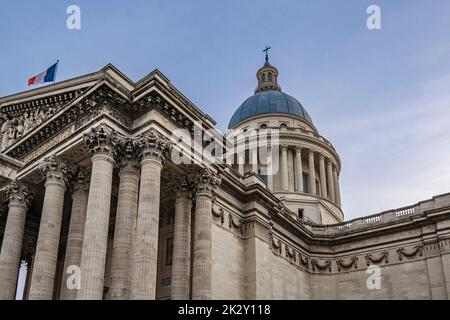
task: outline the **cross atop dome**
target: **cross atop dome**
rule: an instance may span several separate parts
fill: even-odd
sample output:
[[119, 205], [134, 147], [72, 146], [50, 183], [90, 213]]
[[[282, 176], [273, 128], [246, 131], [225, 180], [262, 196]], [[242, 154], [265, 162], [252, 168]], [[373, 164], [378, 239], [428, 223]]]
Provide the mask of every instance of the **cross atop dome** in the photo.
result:
[[272, 49], [270, 48], [272, 47], [269, 47], [266, 45], [265, 49], [262, 51], [265, 52], [265, 66], [270, 66], [268, 56], [268, 50]]
[[278, 71], [275, 67], [271, 66], [269, 62], [268, 51], [272, 48], [266, 45], [265, 49], [263, 51], [265, 54], [265, 64], [257, 72], [258, 86], [254, 92], [256, 93], [268, 90], [282, 91], [281, 90], [277, 83]]

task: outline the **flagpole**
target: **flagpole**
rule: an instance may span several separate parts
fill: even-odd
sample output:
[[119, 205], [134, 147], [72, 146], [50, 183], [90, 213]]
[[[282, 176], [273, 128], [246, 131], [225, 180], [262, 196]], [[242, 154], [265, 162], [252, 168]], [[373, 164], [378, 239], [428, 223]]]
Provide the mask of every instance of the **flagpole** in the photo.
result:
[[55, 74], [53, 83], [57, 82], [56, 81], [56, 77], [59, 64], [59, 58], [56, 63]]

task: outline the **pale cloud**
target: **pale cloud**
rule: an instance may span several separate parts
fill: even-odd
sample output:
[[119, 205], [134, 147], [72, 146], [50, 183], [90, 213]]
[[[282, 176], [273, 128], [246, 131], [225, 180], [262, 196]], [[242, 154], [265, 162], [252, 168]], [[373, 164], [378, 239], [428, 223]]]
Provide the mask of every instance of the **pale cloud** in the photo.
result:
[[343, 158], [344, 169], [341, 178], [343, 202], [346, 220], [361, 216], [416, 203], [438, 194], [450, 192], [450, 168], [448, 164], [450, 156], [450, 74], [427, 82], [421, 87], [423, 91], [400, 106], [385, 110], [381, 113], [369, 112], [353, 117], [350, 124], [341, 121], [342, 125], [337, 125], [333, 134], [341, 143], [339, 152]]

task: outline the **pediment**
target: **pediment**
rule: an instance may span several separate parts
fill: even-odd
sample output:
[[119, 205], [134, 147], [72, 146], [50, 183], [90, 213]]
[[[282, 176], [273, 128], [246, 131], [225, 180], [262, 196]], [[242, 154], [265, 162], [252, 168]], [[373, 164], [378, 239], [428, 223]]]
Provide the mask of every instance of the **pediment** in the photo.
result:
[[[156, 70], [135, 84], [112, 65], [108, 65], [99, 72], [4, 98], [0, 98], [0, 109], [3, 119], [0, 125], [0, 146], [1, 152], [13, 158], [26, 163], [35, 157], [32, 153], [39, 149], [42, 150], [72, 135], [75, 131], [80, 130], [98, 117], [108, 117], [120, 125], [131, 133], [133, 129], [133, 121], [150, 110], [158, 109], [172, 121], [176, 122], [178, 126], [189, 129], [192, 133], [194, 121], [201, 121], [208, 127], [212, 127], [216, 123], [194, 105], [176, 89], [163, 74]], [[51, 138], [58, 135], [58, 139]], [[44, 143], [49, 146], [43, 147]]]

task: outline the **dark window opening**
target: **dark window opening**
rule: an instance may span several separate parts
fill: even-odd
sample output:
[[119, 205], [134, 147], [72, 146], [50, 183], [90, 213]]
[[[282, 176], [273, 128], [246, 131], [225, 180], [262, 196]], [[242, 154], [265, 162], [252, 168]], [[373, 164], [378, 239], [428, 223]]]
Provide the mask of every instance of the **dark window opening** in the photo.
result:
[[303, 208], [299, 208], [298, 211], [298, 218], [302, 220], [303, 220], [304, 216], [304, 210]]

